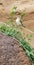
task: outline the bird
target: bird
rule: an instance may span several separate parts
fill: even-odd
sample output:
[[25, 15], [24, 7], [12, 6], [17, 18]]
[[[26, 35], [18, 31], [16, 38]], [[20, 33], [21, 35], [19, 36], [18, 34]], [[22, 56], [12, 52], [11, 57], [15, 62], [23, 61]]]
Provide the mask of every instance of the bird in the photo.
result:
[[17, 17], [16, 19], [16, 23], [18, 26], [22, 26], [25, 27], [22, 22], [20, 17]]

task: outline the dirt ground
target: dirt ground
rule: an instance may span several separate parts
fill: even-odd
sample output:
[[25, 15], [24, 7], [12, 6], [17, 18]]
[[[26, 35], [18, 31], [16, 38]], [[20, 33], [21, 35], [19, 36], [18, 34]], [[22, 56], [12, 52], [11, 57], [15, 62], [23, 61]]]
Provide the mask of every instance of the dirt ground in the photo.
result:
[[30, 30], [34, 31], [34, 0], [19, 0], [21, 1], [17, 0], [0, 0], [0, 3], [3, 3], [1, 4], [0, 5], [0, 20], [3, 20], [1, 19], [6, 20], [4, 19], [8, 18], [9, 14], [11, 10], [14, 6], [17, 6], [17, 11], [18, 11], [22, 10], [21, 11], [25, 10], [25, 15], [22, 21], [23, 23], [26, 27], [27, 28], [32, 29]]
[[4, 35], [5, 34], [0, 33], [0, 65], [31, 65], [31, 63], [29, 59], [26, 55], [24, 51], [21, 47], [18, 41], [14, 38]]
[[[25, 25], [26, 29], [24, 28], [21, 30], [20, 30], [22, 34], [25, 32], [25, 34], [32, 34], [32, 38], [31, 41], [29, 41], [32, 47], [34, 47], [34, 0], [0, 0], [0, 4], [1, 2], [0, 7], [0, 23], [8, 19], [9, 18], [9, 14], [11, 11], [11, 9], [15, 6], [17, 6], [17, 11], [21, 11], [25, 10], [25, 15], [22, 20], [22, 23]], [[27, 28], [28, 28], [28, 29], [27, 30]], [[30, 30], [31, 30], [31, 31], [30, 32]], [[32, 33], [32, 31], [33, 31], [33, 32]], [[26, 36], [26, 38], [27, 38], [27, 37]]]

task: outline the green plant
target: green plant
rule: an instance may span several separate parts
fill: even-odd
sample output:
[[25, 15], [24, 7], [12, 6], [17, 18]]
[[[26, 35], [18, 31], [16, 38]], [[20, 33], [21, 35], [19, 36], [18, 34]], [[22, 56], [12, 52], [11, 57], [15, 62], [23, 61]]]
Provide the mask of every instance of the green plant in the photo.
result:
[[10, 11], [10, 15], [12, 18], [15, 13], [17, 8], [15, 5], [12, 9], [11, 13]]
[[[2, 32], [9, 36], [16, 38], [20, 43], [21, 46], [24, 50], [27, 55], [34, 64], [34, 51], [33, 53], [34, 49], [31, 48], [28, 42], [25, 41], [22, 36], [20, 32], [15, 30], [17, 29], [16, 28], [7, 26], [8, 25], [4, 25], [0, 26], [0, 32]], [[33, 50], [33, 51], [32, 52], [32, 50]]]

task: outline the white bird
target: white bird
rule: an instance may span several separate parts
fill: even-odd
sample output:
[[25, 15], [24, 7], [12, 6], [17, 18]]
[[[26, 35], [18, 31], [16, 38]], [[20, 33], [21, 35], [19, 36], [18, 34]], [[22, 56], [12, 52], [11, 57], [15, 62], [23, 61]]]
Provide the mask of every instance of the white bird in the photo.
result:
[[21, 21], [20, 17], [17, 17], [16, 22], [17, 25], [21, 25]]

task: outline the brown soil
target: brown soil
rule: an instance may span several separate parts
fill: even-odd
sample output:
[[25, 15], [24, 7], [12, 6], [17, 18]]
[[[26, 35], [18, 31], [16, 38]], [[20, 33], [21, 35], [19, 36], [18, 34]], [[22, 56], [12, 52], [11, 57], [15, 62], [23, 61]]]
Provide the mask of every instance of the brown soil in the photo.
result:
[[[25, 33], [25, 36], [26, 34], [32, 34], [32, 38], [30, 42], [30, 45], [34, 48], [34, 0], [0, 0], [0, 23], [7, 20], [7, 19], [9, 19], [9, 14], [11, 10], [14, 6], [17, 6], [17, 11], [22, 11], [25, 10], [25, 16], [22, 18], [22, 22], [27, 29], [22, 29], [22, 30], [20, 30], [20, 31], [22, 34]], [[27, 29], [29, 29], [28, 31]], [[31, 30], [30, 32], [29, 30]], [[33, 32], [32, 32], [33, 31]], [[27, 38], [27, 37], [26, 37]], [[29, 41], [28, 42], [29, 42]]]
[[0, 0], [0, 20], [3, 20], [1, 21], [8, 19], [9, 19], [9, 14], [12, 8], [12, 7], [17, 6], [17, 11], [21, 11], [20, 10], [22, 11], [25, 10], [25, 15], [22, 21], [26, 28], [30, 29], [30, 30], [34, 31], [34, 0], [19, 0], [21, 1], [17, 0]]
[[11, 37], [5, 35], [1, 33], [0, 34], [0, 65], [31, 65], [30, 61], [26, 55], [24, 51], [21, 47], [18, 41], [15, 39]]

